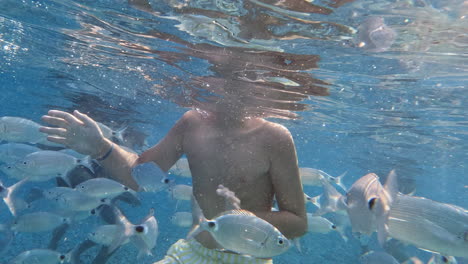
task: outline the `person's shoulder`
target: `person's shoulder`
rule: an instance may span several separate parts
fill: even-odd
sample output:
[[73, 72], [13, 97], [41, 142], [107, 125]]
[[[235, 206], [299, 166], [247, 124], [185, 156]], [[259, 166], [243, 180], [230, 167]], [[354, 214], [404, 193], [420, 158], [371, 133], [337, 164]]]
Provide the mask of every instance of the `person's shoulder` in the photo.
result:
[[272, 139], [282, 141], [280, 142], [289, 141], [293, 138], [290, 132], [287, 127], [281, 124], [274, 122], [266, 120], [264, 120], [263, 129], [264, 132], [269, 139], [270, 140]]
[[191, 110], [186, 111], [181, 118], [181, 121], [188, 124], [199, 121], [202, 118], [200, 113], [196, 110], [195, 109], [191, 109]]

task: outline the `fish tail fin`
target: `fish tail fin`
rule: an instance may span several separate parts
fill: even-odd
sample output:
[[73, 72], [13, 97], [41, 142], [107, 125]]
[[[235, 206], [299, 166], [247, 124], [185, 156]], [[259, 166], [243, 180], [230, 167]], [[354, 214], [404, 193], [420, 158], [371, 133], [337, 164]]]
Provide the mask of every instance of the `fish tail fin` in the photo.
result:
[[313, 197], [311, 197], [304, 193], [305, 199], [306, 201], [311, 203], [319, 209], [321, 208], [320, 199], [322, 195], [318, 195]]
[[391, 170], [388, 176], [384, 185], [384, 188], [387, 193], [390, 202], [392, 202], [398, 193], [398, 180], [397, 175], [395, 172], [395, 170]]
[[8, 193], [4, 199], [4, 201], [13, 216], [16, 216], [18, 211], [26, 208], [27, 206], [26, 202], [23, 200], [19, 198], [15, 198], [15, 194], [16, 192], [29, 178], [24, 178], [24, 179], [16, 183], [8, 188]]
[[123, 136], [125, 132], [128, 128], [128, 125], [125, 126], [121, 128], [116, 131], [115, 130], [115, 135], [113, 135], [119, 142], [120, 143], [124, 143], [124, 139]]
[[343, 178], [347, 173], [347, 171], [345, 171], [345, 172], [338, 176], [334, 178], [334, 182], [344, 191], [347, 192], [347, 188], [344, 184], [343, 182]]
[[88, 169], [94, 174], [95, 174], [91, 157], [89, 156], [90, 155], [86, 156], [82, 159], [78, 159], [78, 164], [83, 166]]

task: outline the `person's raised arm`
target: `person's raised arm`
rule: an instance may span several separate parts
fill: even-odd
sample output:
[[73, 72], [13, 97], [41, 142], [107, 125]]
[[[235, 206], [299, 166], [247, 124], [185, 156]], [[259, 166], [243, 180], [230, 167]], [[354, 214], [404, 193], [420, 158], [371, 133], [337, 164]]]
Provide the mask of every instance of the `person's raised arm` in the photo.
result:
[[140, 155], [129, 152], [104, 137], [96, 122], [85, 114], [75, 111], [71, 114], [66, 112], [55, 110], [50, 110], [47, 115], [43, 116], [43, 121], [55, 127], [41, 127], [39, 131], [49, 134], [48, 139], [50, 141], [62, 144], [78, 152], [98, 160], [107, 172], [110, 177], [135, 190], [138, 190], [138, 185], [131, 175], [131, 169], [136, 165], [147, 162], [155, 162], [162, 170], [167, 171], [178, 160], [183, 153], [182, 144], [185, 121], [189, 115], [186, 113], [160, 142], [156, 145]]
[[255, 212], [257, 216], [261, 217], [269, 222], [279, 229], [285, 237], [292, 238], [301, 236], [307, 231], [307, 218], [302, 185], [299, 173], [298, 162], [294, 143], [290, 132], [284, 127], [276, 124], [272, 137], [268, 140], [273, 140], [270, 153], [270, 168], [269, 172], [272, 182], [279, 211], [265, 212]]
[[50, 110], [47, 115], [42, 116], [43, 121], [54, 127], [41, 127], [40, 131], [48, 134], [49, 141], [65, 145], [65, 146], [85, 155], [90, 155], [92, 159], [97, 159], [113, 179], [120, 182], [133, 189], [138, 190], [138, 185], [131, 176], [131, 168], [136, 165], [137, 155], [127, 151], [117, 145], [104, 137], [97, 123], [87, 115], [75, 110], [72, 114], [67, 112], [56, 110]]

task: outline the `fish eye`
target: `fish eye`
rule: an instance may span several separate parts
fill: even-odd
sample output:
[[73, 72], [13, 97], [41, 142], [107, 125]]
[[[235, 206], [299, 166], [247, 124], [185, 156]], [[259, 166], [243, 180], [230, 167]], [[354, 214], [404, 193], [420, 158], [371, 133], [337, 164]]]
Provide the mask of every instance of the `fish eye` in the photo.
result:
[[77, 162], [80, 163], [83, 161], [81, 159], [77, 159]]
[[281, 245], [285, 244], [284, 243], [284, 240], [281, 238], [278, 239], [278, 244]]
[[25, 165], [27, 165], [27, 162], [25, 161], [22, 163]]
[[94, 209], [92, 209], [90, 213], [93, 215], [96, 214], [96, 210]]
[[211, 228], [215, 227], [216, 224], [213, 222], [208, 222], [208, 226]]
[[374, 208], [377, 198], [373, 197], [375, 198], [371, 198], [368, 202], [368, 208], [371, 210]]
[[142, 226], [137, 226], [136, 228], [135, 226], [135, 231], [139, 233], [140, 233], [144, 232], [144, 227]]
[[444, 263], [448, 263], [449, 262], [447, 257], [443, 256], [442, 257], [442, 262]]
[[337, 229], [337, 226], [336, 225], [332, 225], [331, 228], [333, 229]]
[[60, 255], [59, 259], [62, 260], [66, 259], [65, 258], [65, 255]]
[[103, 198], [101, 200], [102, 203], [106, 202], [106, 200], [107, 199]]
[[124, 189], [126, 191], [130, 190], [129, 189], [129, 188], [125, 186]]
[[165, 180], [164, 178], [164, 183], [167, 184], [171, 181], [170, 180], [166, 178]]
[[84, 189], [86, 187], [83, 185], [82, 184], [81, 189]]

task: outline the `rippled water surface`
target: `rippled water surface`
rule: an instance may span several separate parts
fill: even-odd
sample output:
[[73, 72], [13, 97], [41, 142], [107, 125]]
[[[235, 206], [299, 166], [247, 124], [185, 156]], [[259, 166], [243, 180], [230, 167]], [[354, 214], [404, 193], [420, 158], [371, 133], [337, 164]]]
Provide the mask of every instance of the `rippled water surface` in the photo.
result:
[[[156, 143], [188, 107], [211, 110], [220, 103], [282, 123], [290, 129], [296, 142], [300, 166], [317, 168], [336, 176], [348, 171], [344, 181], [348, 186], [365, 173], [374, 172], [383, 177], [392, 169], [396, 169], [404, 188], [415, 190], [418, 195], [468, 208], [468, 186], [466, 163], [468, 156], [468, 93], [466, 89], [468, 65], [468, 3], [462, 0], [334, 0], [324, 1], [288, 0], [196, 0], [62, 1], [0, 0], [0, 116], [20, 116], [37, 121], [50, 108], [69, 110], [78, 109], [115, 128], [128, 127], [136, 133], [134, 144], [144, 149], [142, 138], [150, 145]], [[360, 252], [359, 244], [354, 238], [345, 243], [337, 233], [324, 235], [306, 235], [302, 240], [302, 254], [295, 249], [277, 258], [277, 263], [356, 263]], [[148, 264], [163, 256], [170, 245], [188, 231], [169, 224], [175, 203], [163, 193], [155, 197], [147, 196], [149, 202], [136, 219], [146, 214], [146, 207], [155, 206], [161, 230], [155, 257], [144, 259]], [[11, 256], [31, 246], [38, 247], [40, 236], [20, 236], [6, 255]], [[109, 263], [127, 263], [137, 256], [133, 248], [129, 246], [117, 254]], [[306, 192], [319, 194], [320, 190], [306, 186]]]

